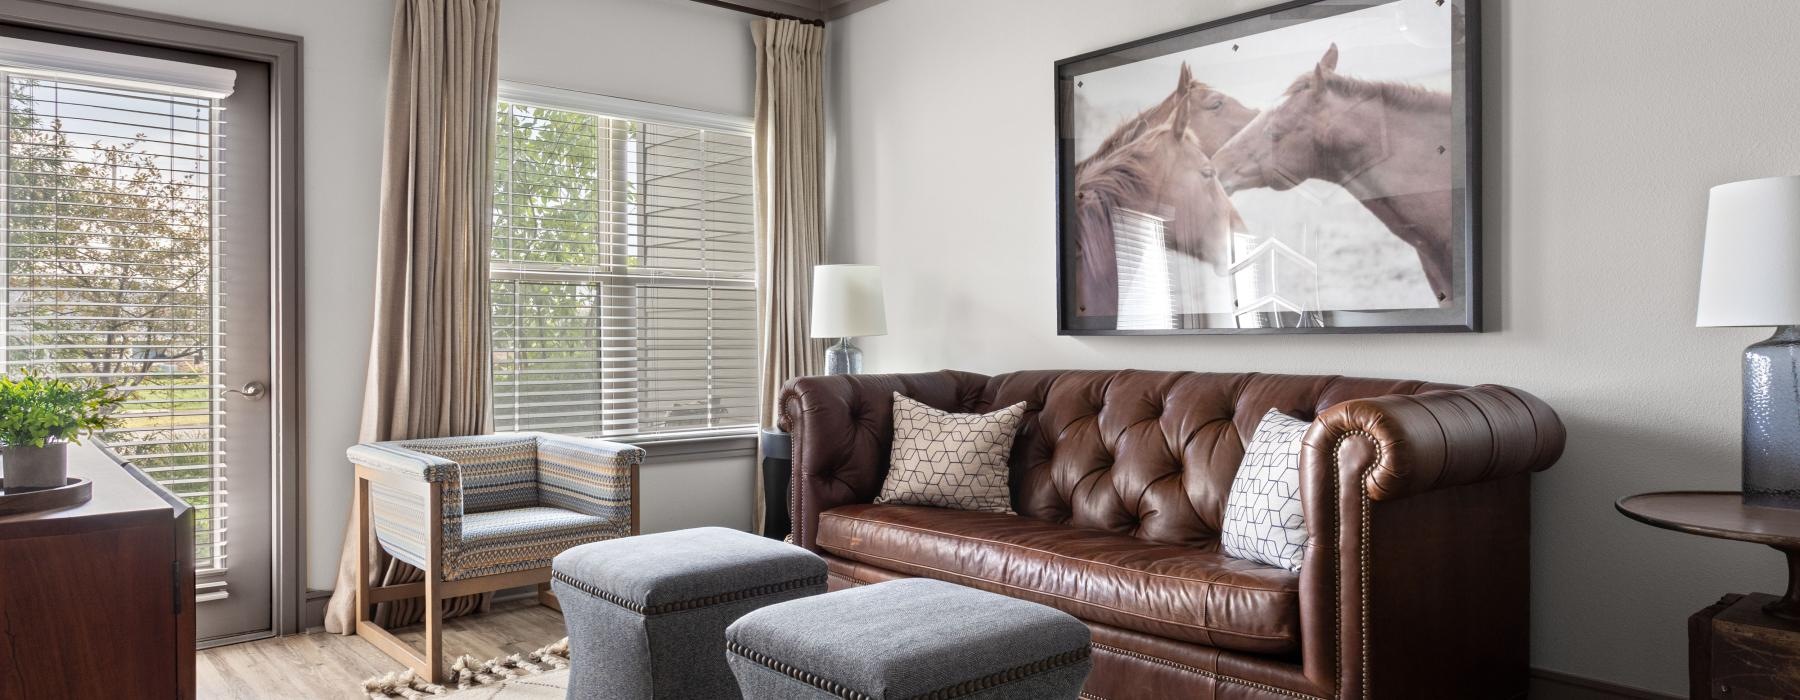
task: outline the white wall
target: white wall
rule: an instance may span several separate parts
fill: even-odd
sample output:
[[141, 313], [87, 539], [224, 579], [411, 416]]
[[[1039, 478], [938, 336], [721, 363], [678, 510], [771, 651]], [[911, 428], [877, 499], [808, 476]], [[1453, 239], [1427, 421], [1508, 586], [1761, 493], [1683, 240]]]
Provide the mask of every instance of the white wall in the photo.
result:
[[754, 61], [749, 15], [684, 0], [503, 0], [500, 49], [500, 78], [748, 117], [751, 113], [754, 88]]
[[640, 473], [640, 529], [647, 533], [713, 525], [749, 530], [754, 526], [755, 473], [753, 467], [756, 451], [755, 439], [746, 438], [707, 444], [671, 444], [646, 446], [647, 457]]
[[1538, 394], [1559, 410], [1570, 431], [1565, 459], [1534, 480], [1533, 663], [1538, 667], [1678, 694], [1685, 688], [1685, 616], [1729, 591], [1780, 591], [1781, 559], [1767, 548], [1673, 534], [1628, 521], [1611, 507], [1619, 496], [1656, 489], [1735, 488], [1738, 482], [1738, 352], [1768, 331], [1693, 328], [1693, 311], [1707, 187], [1733, 179], [1800, 172], [1800, 134], [1792, 124], [1793, 95], [1800, 94], [1800, 45], [1791, 40], [1800, 4], [1771, 0], [1716, 5], [1678, 0], [1514, 0], [1487, 3], [1484, 28], [1487, 333], [1454, 335], [1104, 338], [1056, 336], [1052, 63], [1057, 59], [1256, 8], [1267, 0], [1141, 0], [1125, 3], [1078, 0], [905, 0], [883, 4], [831, 24], [834, 188], [829, 247], [831, 260], [885, 266], [890, 335], [865, 342], [870, 371], [1123, 368], [1329, 373], [1511, 384]]
[[[114, 0], [110, 5], [296, 35], [303, 37], [305, 253], [305, 420], [308, 586], [331, 589], [349, 505], [350, 468], [341, 455], [357, 438], [370, 323], [381, 148], [392, 3], [382, 0]], [[744, 116], [752, 110], [753, 66], [748, 16], [683, 0], [505, 0], [501, 21], [501, 77]], [[696, 521], [748, 525], [752, 494], [744, 488], [735, 510], [689, 513]], [[752, 466], [741, 456], [708, 463], [734, 488]], [[658, 479], [672, 488], [712, 488], [712, 482]], [[683, 473], [713, 473], [689, 464]]]

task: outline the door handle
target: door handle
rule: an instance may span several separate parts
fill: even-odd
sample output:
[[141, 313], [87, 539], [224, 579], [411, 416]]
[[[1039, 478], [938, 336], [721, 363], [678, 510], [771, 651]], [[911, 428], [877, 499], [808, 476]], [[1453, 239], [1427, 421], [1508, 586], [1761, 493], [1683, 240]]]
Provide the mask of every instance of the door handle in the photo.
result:
[[259, 381], [252, 381], [244, 384], [241, 388], [235, 389], [226, 389], [220, 393], [225, 396], [236, 394], [252, 401], [260, 400], [267, 395], [269, 389], [266, 383]]

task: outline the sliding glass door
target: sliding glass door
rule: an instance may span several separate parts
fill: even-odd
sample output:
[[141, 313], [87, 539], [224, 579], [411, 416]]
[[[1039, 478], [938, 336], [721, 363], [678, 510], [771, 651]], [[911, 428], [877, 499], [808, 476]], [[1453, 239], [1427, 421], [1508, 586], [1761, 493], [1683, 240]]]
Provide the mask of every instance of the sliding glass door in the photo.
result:
[[[0, 370], [27, 368], [114, 385], [126, 400], [114, 426], [99, 441], [195, 506], [199, 638], [223, 642], [273, 632], [272, 512], [274, 503], [271, 401], [269, 100], [266, 75], [256, 63], [111, 44], [20, 30], [21, 36], [0, 37], [0, 78], [6, 90], [0, 249], [6, 270], [0, 282]], [[229, 95], [145, 76], [142, 66], [186, 62], [224, 74]], [[135, 76], [108, 75], [106, 54], [133, 55]], [[170, 76], [184, 76], [180, 65], [170, 65]]]

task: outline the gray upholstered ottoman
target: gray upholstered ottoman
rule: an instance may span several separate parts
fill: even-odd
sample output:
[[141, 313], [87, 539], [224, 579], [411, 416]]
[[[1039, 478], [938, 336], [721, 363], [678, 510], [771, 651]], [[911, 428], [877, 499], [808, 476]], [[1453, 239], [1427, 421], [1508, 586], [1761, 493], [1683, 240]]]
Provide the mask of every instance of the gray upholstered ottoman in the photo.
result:
[[1077, 698], [1091, 666], [1089, 628], [1072, 616], [1041, 605], [930, 579], [904, 579], [835, 592], [771, 606], [745, 615], [726, 630], [728, 660], [746, 700], [805, 698], [847, 698], [881, 700], [892, 698], [978, 698], [982, 700]]
[[569, 632], [572, 667], [568, 699], [645, 699], [738, 698], [737, 686], [725, 660], [724, 629], [743, 614], [765, 606], [825, 592], [826, 568], [822, 559], [803, 549], [736, 530], [709, 527], [608, 540], [571, 548], [554, 558], [552, 587], [559, 598]]

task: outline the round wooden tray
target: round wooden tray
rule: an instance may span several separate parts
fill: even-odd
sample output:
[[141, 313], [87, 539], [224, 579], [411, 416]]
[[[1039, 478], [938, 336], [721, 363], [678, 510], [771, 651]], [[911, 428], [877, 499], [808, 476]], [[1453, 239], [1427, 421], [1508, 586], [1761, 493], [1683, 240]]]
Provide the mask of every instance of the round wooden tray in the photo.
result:
[[91, 497], [91, 481], [85, 478], [69, 477], [65, 486], [33, 489], [9, 490], [5, 487], [4, 481], [0, 479], [0, 516], [74, 506], [88, 502]]
[[1624, 515], [1653, 526], [1696, 535], [1764, 544], [1783, 552], [1789, 564], [1789, 580], [1787, 592], [1782, 598], [1763, 607], [1765, 614], [1791, 621], [1800, 621], [1800, 509], [1761, 506], [1745, 503], [1741, 492], [1713, 492], [1685, 491], [1648, 493], [1619, 499], [1614, 506]]

